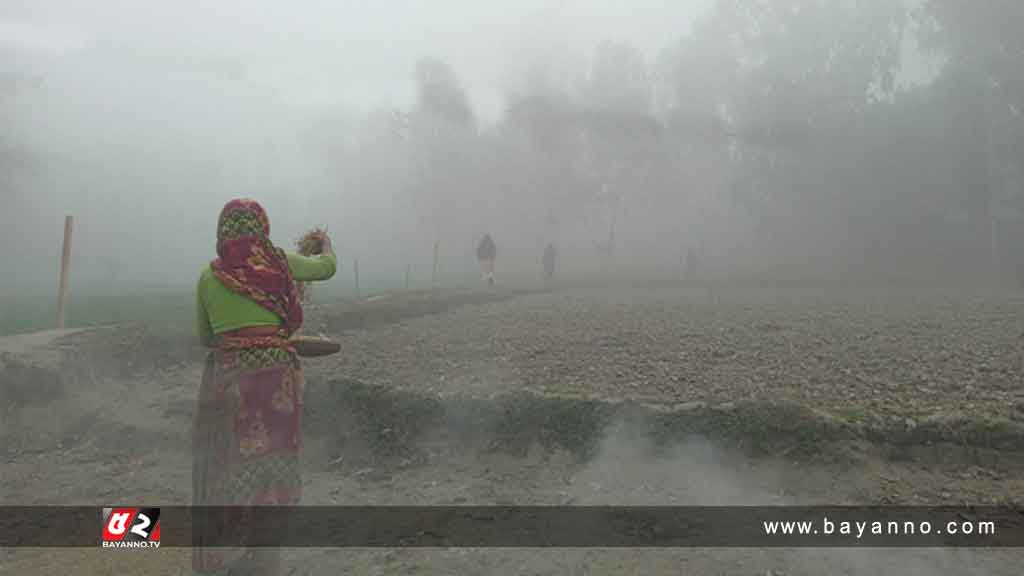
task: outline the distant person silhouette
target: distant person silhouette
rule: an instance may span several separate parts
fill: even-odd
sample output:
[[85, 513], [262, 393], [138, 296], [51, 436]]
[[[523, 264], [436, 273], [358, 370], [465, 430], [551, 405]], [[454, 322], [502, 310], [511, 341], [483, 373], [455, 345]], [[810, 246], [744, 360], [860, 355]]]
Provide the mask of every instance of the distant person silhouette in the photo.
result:
[[477, 249], [477, 255], [481, 268], [483, 279], [487, 284], [492, 286], [495, 284], [494, 273], [496, 254], [496, 245], [489, 233], [486, 233], [480, 242]]
[[549, 243], [545, 249], [543, 256], [543, 263], [544, 277], [546, 281], [550, 281], [554, 278], [555, 268], [555, 262], [557, 254], [556, 250], [553, 244]]
[[686, 275], [687, 279], [692, 280], [696, 279], [697, 275], [698, 262], [698, 258], [693, 248], [689, 248], [686, 257]]

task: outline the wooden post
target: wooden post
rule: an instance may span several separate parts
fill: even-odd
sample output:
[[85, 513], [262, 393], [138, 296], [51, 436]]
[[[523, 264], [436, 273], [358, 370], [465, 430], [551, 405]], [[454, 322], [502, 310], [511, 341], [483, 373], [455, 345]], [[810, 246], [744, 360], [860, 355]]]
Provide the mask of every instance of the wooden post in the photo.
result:
[[993, 95], [988, 95], [985, 118], [986, 128], [986, 189], [989, 195], [988, 199], [990, 235], [989, 240], [990, 261], [993, 277], [998, 284], [1002, 278], [1002, 271], [998, 232], [998, 214], [1002, 191], [1002, 181], [999, 177], [995, 144], [994, 113], [996, 104]]
[[433, 257], [432, 280], [432, 287], [436, 287], [438, 282], [439, 253], [439, 243], [435, 241], [433, 249]]
[[410, 288], [411, 268], [411, 264], [407, 264], [405, 272], [405, 289], [407, 292]]
[[57, 316], [57, 328], [62, 330], [65, 326], [65, 313], [68, 297], [69, 277], [68, 279], [70, 260], [73, 225], [73, 217], [68, 215], [65, 220], [61, 264]]
[[359, 270], [358, 259], [354, 259], [354, 274], [355, 282], [356, 298], [358, 299], [360, 296], [360, 289]]

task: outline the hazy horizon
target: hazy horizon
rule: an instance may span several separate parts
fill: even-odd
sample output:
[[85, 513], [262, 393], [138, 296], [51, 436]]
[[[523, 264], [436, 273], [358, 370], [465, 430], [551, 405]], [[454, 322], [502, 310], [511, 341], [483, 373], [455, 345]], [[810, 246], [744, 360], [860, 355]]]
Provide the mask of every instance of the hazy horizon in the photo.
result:
[[[311, 226], [329, 225], [344, 259], [361, 258], [394, 269], [427, 259], [432, 243], [442, 242], [449, 267], [471, 266], [473, 244], [486, 229], [494, 232], [508, 263], [527, 270], [550, 240], [587, 262], [614, 236], [620, 262], [658, 270], [677, 266], [687, 245], [721, 270], [796, 265], [842, 269], [896, 256], [877, 246], [884, 215], [922, 201], [937, 218], [969, 221], [964, 238], [984, 227], [975, 210], [948, 198], [971, 187], [939, 172], [972, 155], [974, 144], [960, 137], [948, 85], [968, 85], [944, 61], [960, 57], [956, 42], [922, 48], [921, 1], [882, 0], [866, 5], [800, 1], [790, 13], [767, 4], [722, 1], [549, 3], [533, 0], [500, 6], [468, 2], [227, 3], [7, 2], [0, 9], [0, 111], [5, 125], [3, 193], [13, 208], [3, 217], [4, 263], [19, 269], [10, 286], [52, 286], [64, 214], [76, 215], [75, 282], [102, 285], [112, 280], [187, 285], [213, 252], [213, 223], [223, 202], [242, 195], [263, 200], [272, 216], [274, 241], [287, 246]], [[905, 224], [907, 261], [922, 261], [913, 250], [939, 249], [925, 237], [948, 225], [938, 220], [927, 230]], [[1016, 122], [1005, 123], [1007, 142], [991, 148], [1009, 161]], [[906, 156], [904, 171], [881, 167], [894, 153]], [[788, 129], [811, 146], [789, 152]], [[1014, 163], [999, 185], [1019, 188]], [[439, 80], [421, 76], [424, 61], [442, 72]], [[709, 128], [733, 135], [711, 140], [701, 131]], [[776, 124], [783, 131], [744, 136]], [[651, 122], [656, 132], [629, 132]]]

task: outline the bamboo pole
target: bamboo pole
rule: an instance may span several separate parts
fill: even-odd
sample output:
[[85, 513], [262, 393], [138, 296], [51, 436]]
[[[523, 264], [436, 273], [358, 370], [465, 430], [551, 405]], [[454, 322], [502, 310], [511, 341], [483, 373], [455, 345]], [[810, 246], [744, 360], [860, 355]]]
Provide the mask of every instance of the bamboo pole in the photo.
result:
[[73, 227], [73, 217], [69, 215], [65, 219], [60, 275], [57, 314], [57, 328], [62, 330], [65, 326], [65, 313], [68, 299], [70, 258]]
[[988, 214], [990, 230], [989, 244], [990, 258], [990, 264], [995, 282], [1000, 282], [1002, 278], [1002, 269], [998, 232], [998, 203], [1001, 197], [1002, 187], [1002, 182], [998, 177], [997, 159], [995, 149], [995, 138], [994, 115], [995, 105], [994, 96], [988, 95], [986, 102], [986, 112], [985, 116], [986, 132], [986, 189], [988, 193]]
[[432, 278], [431, 283], [432, 287], [436, 287], [438, 282], [439, 253], [439, 243], [435, 241], [433, 249], [433, 257]]
[[405, 289], [407, 292], [410, 288], [411, 268], [411, 264], [407, 264], [405, 272]]
[[360, 298], [360, 287], [359, 272], [359, 268], [358, 259], [354, 259], [354, 273], [355, 283], [356, 299]]

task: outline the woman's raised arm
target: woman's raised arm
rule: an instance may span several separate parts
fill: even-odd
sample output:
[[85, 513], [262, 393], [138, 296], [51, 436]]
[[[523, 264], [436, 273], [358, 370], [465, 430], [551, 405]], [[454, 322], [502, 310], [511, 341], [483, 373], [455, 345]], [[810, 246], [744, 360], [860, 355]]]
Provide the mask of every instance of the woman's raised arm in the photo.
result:
[[328, 251], [329, 244], [325, 244], [325, 249], [323, 254], [315, 256], [304, 256], [293, 253], [286, 253], [289, 267], [295, 281], [307, 282], [328, 280], [335, 275], [337, 267], [337, 260], [333, 251]]

